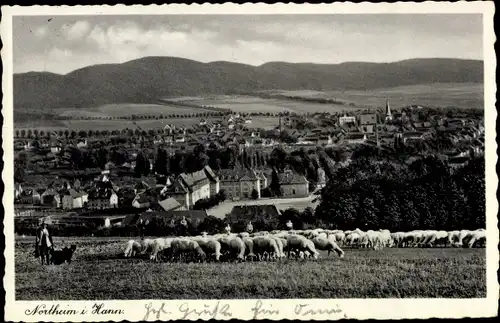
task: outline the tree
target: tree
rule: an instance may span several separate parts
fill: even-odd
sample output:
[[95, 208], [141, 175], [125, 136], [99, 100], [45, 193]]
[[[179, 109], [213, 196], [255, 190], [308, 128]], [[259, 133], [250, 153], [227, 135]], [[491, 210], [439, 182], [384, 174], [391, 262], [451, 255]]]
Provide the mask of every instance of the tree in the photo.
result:
[[217, 199], [221, 202], [225, 201], [227, 198], [227, 194], [225, 190], [223, 189], [221, 189], [217, 194]]
[[157, 154], [154, 165], [154, 170], [157, 174], [168, 175], [169, 173], [169, 157], [166, 150], [162, 147], [160, 147]]
[[253, 189], [251, 193], [252, 200], [253, 199], [255, 200], [259, 198], [259, 194], [257, 190], [255, 189]]
[[149, 174], [150, 170], [150, 163], [148, 159], [145, 156], [143, 152], [140, 152], [137, 156], [136, 161], [136, 165], [134, 169], [134, 171], [137, 177], [146, 176]]
[[269, 187], [267, 187], [261, 190], [261, 197], [272, 197], [272, 193]]
[[281, 191], [281, 187], [278, 174], [276, 171], [277, 170], [273, 168], [271, 180], [269, 187], [273, 196], [280, 196], [282, 195]]

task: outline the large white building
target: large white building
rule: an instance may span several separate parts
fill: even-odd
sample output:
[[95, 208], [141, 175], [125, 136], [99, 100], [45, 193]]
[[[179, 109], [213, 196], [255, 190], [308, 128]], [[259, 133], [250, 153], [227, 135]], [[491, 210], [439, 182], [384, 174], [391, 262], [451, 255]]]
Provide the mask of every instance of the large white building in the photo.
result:
[[349, 123], [356, 123], [356, 118], [353, 116], [347, 116], [345, 113], [344, 116], [339, 117], [339, 124], [341, 125]]
[[252, 197], [252, 192], [255, 188], [258, 194], [259, 199], [261, 195], [261, 190], [260, 179], [255, 172], [255, 171], [247, 169], [221, 169], [218, 173], [220, 184], [220, 188], [225, 190], [227, 194], [228, 198], [240, 198], [247, 199]]

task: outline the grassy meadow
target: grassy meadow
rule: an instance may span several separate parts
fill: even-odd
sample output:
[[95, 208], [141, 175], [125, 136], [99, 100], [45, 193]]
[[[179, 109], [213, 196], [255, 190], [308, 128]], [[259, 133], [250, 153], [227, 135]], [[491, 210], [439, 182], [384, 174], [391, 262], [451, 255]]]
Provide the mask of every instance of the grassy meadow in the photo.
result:
[[318, 260], [283, 260], [275, 262], [245, 263], [155, 263], [140, 259], [122, 259], [119, 255], [123, 250], [127, 238], [63, 238], [55, 238], [56, 247], [61, 247], [75, 243], [79, 246], [71, 264], [39, 267], [39, 261], [33, 257], [33, 238], [18, 238], [16, 242], [15, 268], [16, 274], [16, 300], [81, 300], [104, 299], [209, 299], [290, 298], [467, 298], [486, 297], [486, 278], [485, 249], [464, 249], [448, 248], [422, 249], [346, 250], [345, 258], [324, 255]]
[[389, 99], [391, 106], [394, 108], [411, 105], [423, 105], [433, 107], [440, 107], [455, 106], [461, 108], [471, 108], [482, 109], [484, 105], [483, 85], [475, 83], [439, 83], [435, 84], [426, 84], [406, 86], [401, 86], [389, 88], [372, 90], [360, 91], [351, 90], [347, 91], [329, 91], [329, 92], [302, 90], [296, 91], [265, 91], [268, 93], [272, 93], [309, 98], [327, 98], [354, 104], [358, 107], [384, 107], [386, 99]]
[[300, 102], [282, 99], [269, 99], [252, 96], [234, 95], [220, 95], [201, 98], [197, 97], [186, 97], [169, 99], [169, 100], [187, 102], [203, 106], [211, 106], [226, 109], [230, 109], [235, 112], [244, 112], [248, 113], [255, 112], [272, 113], [283, 112], [298, 113], [300, 114], [308, 112], [336, 112], [345, 110], [350, 108], [348, 106], [340, 105]]

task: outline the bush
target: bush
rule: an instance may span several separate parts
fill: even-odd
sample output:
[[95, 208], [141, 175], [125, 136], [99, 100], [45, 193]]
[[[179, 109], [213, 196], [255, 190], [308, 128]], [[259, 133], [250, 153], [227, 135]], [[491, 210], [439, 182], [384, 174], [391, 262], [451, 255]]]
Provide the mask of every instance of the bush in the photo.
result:
[[255, 200], [259, 198], [259, 195], [257, 190], [255, 189], [253, 189], [251, 193], [252, 200], [253, 199]]

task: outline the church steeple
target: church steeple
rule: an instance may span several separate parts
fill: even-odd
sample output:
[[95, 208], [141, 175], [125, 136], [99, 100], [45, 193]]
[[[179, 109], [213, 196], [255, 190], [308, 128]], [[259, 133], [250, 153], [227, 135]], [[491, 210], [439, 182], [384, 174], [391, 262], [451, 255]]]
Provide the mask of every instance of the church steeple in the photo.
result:
[[389, 101], [387, 98], [386, 103], [385, 112], [386, 116], [386, 120], [392, 120], [392, 115], [389, 103]]

